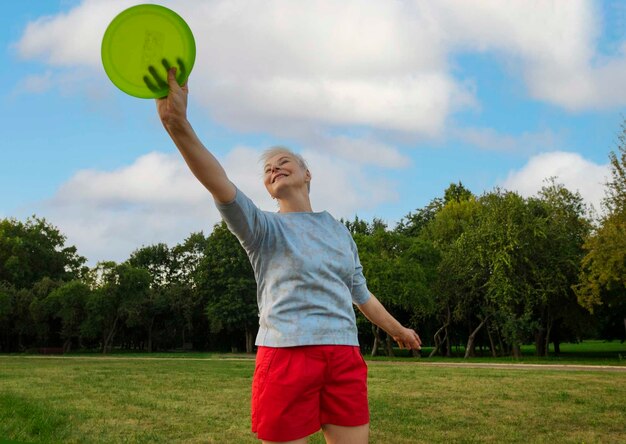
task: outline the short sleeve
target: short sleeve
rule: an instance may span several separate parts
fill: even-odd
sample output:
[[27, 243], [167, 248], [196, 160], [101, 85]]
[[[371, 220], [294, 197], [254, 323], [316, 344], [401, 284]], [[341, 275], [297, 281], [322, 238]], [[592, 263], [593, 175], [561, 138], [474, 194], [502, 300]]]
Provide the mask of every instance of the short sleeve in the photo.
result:
[[244, 248], [249, 251], [255, 248], [266, 231], [267, 221], [265, 214], [240, 190], [236, 187], [236, 195], [232, 202], [224, 203], [215, 202], [217, 208], [229, 229], [238, 239]]

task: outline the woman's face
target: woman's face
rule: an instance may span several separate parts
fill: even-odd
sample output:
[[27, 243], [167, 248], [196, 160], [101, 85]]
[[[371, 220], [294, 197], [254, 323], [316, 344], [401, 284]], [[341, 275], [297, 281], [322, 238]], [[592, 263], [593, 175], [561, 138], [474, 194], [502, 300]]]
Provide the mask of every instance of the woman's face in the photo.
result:
[[268, 159], [264, 167], [264, 183], [268, 191], [272, 197], [277, 198], [284, 194], [284, 190], [290, 187], [303, 187], [307, 190], [307, 184], [311, 178], [310, 172], [302, 167], [295, 157], [287, 153], [280, 153]]

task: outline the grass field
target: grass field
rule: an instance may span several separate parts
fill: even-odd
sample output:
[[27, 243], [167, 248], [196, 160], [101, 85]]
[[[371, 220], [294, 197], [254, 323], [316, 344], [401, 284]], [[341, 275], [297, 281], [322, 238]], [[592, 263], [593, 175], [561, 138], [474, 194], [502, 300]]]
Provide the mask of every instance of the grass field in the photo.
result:
[[[114, 359], [94, 357], [54, 357], [0, 356], [0, 437], [17, 442], [95, 443], [169, 443], [173, 442], [206, 443], [257, 443], [249, 430], [249, 410], [250, 386], [254, 364], [252, 360], [188, 359], [141, 359], [119, 356]], [[371, 442], [387, 444], [447, 442], [488, 442], [614, 443], [626, 441], [626, 372], [576, 371], [445, 368], [409, 363], [369, 361], [370, 406], [372, 415]], [[318, 434], [310, 442], [321, 443], [323, 438]]]

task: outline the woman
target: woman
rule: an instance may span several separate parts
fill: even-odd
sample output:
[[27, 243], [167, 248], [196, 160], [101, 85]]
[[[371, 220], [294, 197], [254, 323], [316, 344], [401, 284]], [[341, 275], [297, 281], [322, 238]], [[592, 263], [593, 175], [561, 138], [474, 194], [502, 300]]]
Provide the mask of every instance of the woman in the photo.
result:
[[416, 332], [400, 325], [367, 289], [355, 244], [346, 228], [326, 212], [313, 212], [309, 198], [311, 174], [301, 156], [283, 148], [271, 149], [264, 154], [264, 183], [268, 192], [279, 204], [279, 213], [262, 212], [229, 180], [221, 165], [197, 138], [186, 116], [188, 88], [177, 84], [174, 67], [168, 71], [169, 96], [157, 100], [157, 108], [161, 121], [195, 176], [211, 193], [221, 214], [248, 254], [255, 273], [260, 317], [260, 327], [256, 342], [258, 349], [252, 392], [252, 429], [264, 443], [278, 442], [306, 443], [308, 436], [322, 429], [327, 443], [367, 443], [369, 434], [369, 414], [367, 400], [367, 368], [359, 352], [353, 302], [367, 318], [390, 334], [403, 348], [420, 349], [421, 341]]

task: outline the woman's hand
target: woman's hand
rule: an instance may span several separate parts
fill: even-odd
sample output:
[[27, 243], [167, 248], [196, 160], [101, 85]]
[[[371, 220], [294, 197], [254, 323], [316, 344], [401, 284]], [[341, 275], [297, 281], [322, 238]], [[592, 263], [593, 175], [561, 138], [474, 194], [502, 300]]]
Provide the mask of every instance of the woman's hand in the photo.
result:
[[393, 334], [393, 339], [398, 343], [401, 349], [404, 348], [412, 350], [421, 350], [421, 340], [418, 334], [412, 329], [403, 327], [400, 331], [394, 335]]
[[162, 123], [168, 132], [187, 123], [188, 86], [186, 82], [181, 88], [176, 79], [177, 67], [170, 67], [168, 70], [168, 76], [167, 81], [169, 88], [169, 94], [165, 97], [156, 100], [157, 111]]
[[375, 296], [370, 293], [370, 298], [364, 303], [357, 306], [360, 310], [371, 322], [380, 327], [390, 335], [398, 343], [400, 347], [415, 350], [421, 350], [421, 340], [415, 331], [403, 326], [389, 313]]

